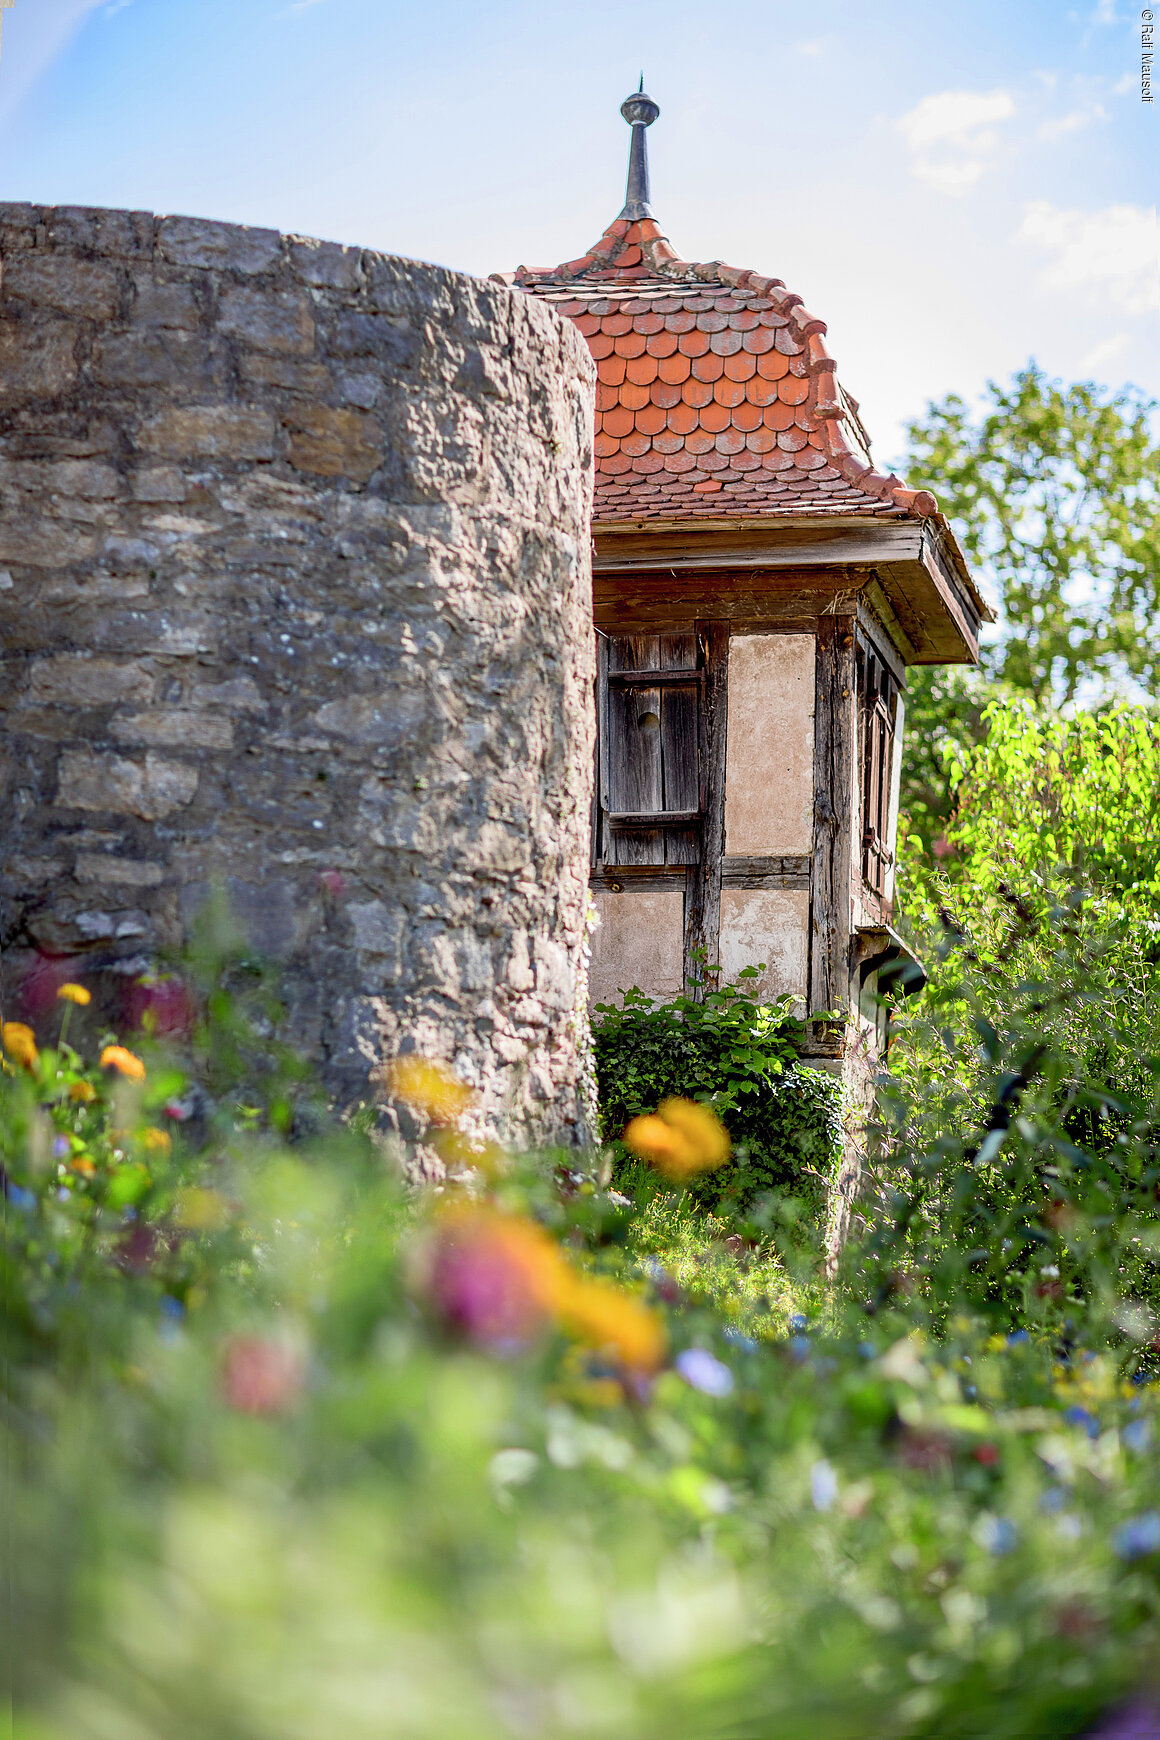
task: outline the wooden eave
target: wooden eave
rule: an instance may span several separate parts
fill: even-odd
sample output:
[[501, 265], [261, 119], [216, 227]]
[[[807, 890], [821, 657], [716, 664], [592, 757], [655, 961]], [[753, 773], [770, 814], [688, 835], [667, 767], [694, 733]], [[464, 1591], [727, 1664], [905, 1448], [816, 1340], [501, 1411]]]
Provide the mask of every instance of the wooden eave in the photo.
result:
[[968, 664], [977, 662], [979, 627], [993, 616], [977, 589], [953, 532], [942, 514], [871, 519], [864, 516], [758, 518], [699, 521], [599, 523], [594, 526], [594, 595], [597, 626], [656, 630], [681, 619], [718, 618], [736, 623], [777, 621], [781, 627], [803, 626], [863, 597], [883, 599], [895, 642], [906, 664]]

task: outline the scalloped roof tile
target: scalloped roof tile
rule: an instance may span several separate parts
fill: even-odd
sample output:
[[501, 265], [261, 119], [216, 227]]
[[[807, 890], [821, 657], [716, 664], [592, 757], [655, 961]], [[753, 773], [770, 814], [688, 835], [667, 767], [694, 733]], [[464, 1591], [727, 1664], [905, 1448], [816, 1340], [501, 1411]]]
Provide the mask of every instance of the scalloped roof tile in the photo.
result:
[[544, 299], [575, 322], [587, 339], [598, 369], [594, 523], [742, 516], [930, 516], [938, 513], [935, 497], [875, 470], [856, 401], [843, 392], [824, 342], [826, 328], [781, 281], [716, 261], [695, 264], [681, 260], [653, 218], [620, 216], [583, 256], [550, 269], [519, 269], [502, 280]]

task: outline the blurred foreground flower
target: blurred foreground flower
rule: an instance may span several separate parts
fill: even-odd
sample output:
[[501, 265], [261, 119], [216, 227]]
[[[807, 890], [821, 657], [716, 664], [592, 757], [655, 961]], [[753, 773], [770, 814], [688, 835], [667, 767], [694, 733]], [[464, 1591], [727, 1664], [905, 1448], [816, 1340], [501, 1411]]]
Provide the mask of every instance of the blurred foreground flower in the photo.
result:
[[200, 1187], [188, 1187], [177, 1192], [174, 1213], [174, 1223], [185, 1231], [219, 1231], [230, 1223], [230, 1206], [226, 1198], [215, 1189]]
[[89, 1104], [96, 1100], [98, 1091], [88, 1082], [81, 1079], [72, 1083], [69, 1088], [69, 1100], [75, 1103]]
[[453, 1124], [475, 1100], [475, 1091], [462, 1082], [443, 1064], [414, 1055], [394, 1059], [385, 1070], [385, 1080], [391, 1096], [424, 1115], [429, 1121], [437, 1125]]
[[256, 1416], [264, 1416], [285, 1413], [299, 1397], [304, 1376], [304, 1362], [300, 1353], [285, 1341], [255, 1336], [235, 1336], [225, 1346], [222, 1368], [222, 1392], [227, 1405], [238, 1411]]
[[100, 1067], [113, 1069], [128, 1079], [135, 1082], [143, 1082], [146, 1077], [145, 1065], [137, 1056], [124, 1047], [117, 1045], [105, 1046], [100, 1055]]
[[91, 994], [87, 988], [75, 982], [66, 982], [58, 987], [56, 994], [57, 999], [81, 1007], [87, 1007], [91, 1002]]
[[446, 1323], [475, 1340], [496, 1349], [513, 1349], [530, 1343], [558, 1309], [568, 1282], [567, 1268], [559, 1249], [547, 1233], [535, 1223], [479, 1204], [451, 1206], [438, 1215], [426, 1253], [424, 1288]]
[[675, 1363], [676, 1369], [690, 1386], [710, 1396], [721, 1398], [731, 1393], [734, 1387], [734, 1376], [730, 1368], [706, 1350], [699, 1348], [689, 1348], [678, 1354]]
[[39, 1059], [39, 1054], [33, 1031], [23, 1023], [15, 1022], [4, 1022], [0, 1028], [0, 1036], [5, 1051], [14, 1062], [28, 1070], [34, 1069]]
[[634, 1377], [652, 1376], [663, 1363], [666, 1351], [666, 1338], [660, 1317], [639, 1299], [611, 1283], [570, 1274], [559, 1314], [563, 1327], [572, 1335], [608, 1357]]
[[666, 1343], [662, 1322], [641, 1300], [612, 1283], [582, 1275], [568, 1261], [552, 1237], [532, 1220], [504, 1213], [482, 1203], [452, 1205], [438, 1215], [425, 1254], [421, 1286], [447, 1324], [495, 1352], [524, 1349], [553, 1323], [636, 1379], [650, 1375], [663, 1363]]
[[172, 1139], [167, 1132], [155, 1127], [147, 1127], [140, 1133], [140, 1144], [147, 1154], [158, 1156], [168, 1156], [172, 1150]]
[[662, 1102], [655, 1114], [634, 1118], [624, 1130], [623, 1141], [634, 1153], [651, 1164], [672, 1182], [682, 1182], [698, 1173], [716, 1168], [728, 1159], [730, 1149], [729, 1136], [713, 1111], [705, 1105], [680, 1098], [671, 1098]]

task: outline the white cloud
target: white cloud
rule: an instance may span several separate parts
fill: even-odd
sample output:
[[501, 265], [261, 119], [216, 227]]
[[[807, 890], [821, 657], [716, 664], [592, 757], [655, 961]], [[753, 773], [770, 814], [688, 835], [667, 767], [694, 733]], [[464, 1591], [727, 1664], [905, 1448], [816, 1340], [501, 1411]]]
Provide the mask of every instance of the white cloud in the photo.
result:
[[1037, 129], [1037, 137], [1048, 142], [1055, 140], [1082, 129], [1096, 121], [1108, 119], [1107, 112], [1100, 103], [1096, 103], [1090, 107], [1077, 109], [1057, 119], [1043, 122]]
[[1128, 333], [1119, 332], [1096, 344], [1079, 362], [1079, 373], [1084, 376], [1094, 376], [1122, 355], [1128, 344]]
[[973, 91], [947, 91], [927, 96], [896, 122], [911, 152], [913, 173], [920, 179], [948, 194], [963, 193], [977, 182], [1000, 141], [993, 123], [1005, 121], [1015, 114], [1015, 102], [1007, 91], [997, 90], [989, 93]]
[[1040, 277], [1044, 288], [1096, 292], [1109, 304], [1129, 314], [1145, 313], [1160, 307], [1160, 251], [1155, 210], [1124, 204], [1091, 211], [1061, 209], [1044, 200], [1027, 203], [1018, 238], [1051, 257]]
[[835, 37], [830, 36], [822, 36], [817, 38], [800, 41], [795, 46], [798, 53], [811, 58], [818, 58], [831, 51], [836, 45]]

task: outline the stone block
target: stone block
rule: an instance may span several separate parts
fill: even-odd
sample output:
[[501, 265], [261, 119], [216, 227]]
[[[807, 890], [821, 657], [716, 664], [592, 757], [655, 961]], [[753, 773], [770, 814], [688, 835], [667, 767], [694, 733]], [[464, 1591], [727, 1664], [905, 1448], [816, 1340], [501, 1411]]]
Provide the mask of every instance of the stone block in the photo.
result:
[[44, 399], [59, 398], [71, 390], [79, 376], [76, 355], [77, 327], [63, 321], [32, 330], [23, 322], [0, 320], [0, 407], [13, 407]]
[[198, 786], [198, 770], [183, 763], [170, 762], [149, 754], [143, 762], [131, 761], [112, 754], [99, 753], [86, 746], [62, 751], [56, 803], [59, 807], [137, 816], [145, 820], [157, 820], [192, 802]]
[[288, 238], [288, 254], [292, 269], [303, 282], [315, 288], [353, 292], [358, 289], [360, 280], [361, 250], [340, 244], [293, 236]]
[[139, 444], [143, 451], [164, 457], [195, 462], [199, 460], [268, 460], [274, 457], [276, 427], [271, 413], [258, 409], [213, 404], [170, 409], [157, 413], [140, 427]]
[[34, 703], [86, 708], [101, 707], [124, 703], [147, 703], [153, 698], [155, 679], [149, 668], [141, 663], [89, 657], [79, 654], [60, 654], [35, 660], [31, 664], [27, 696]]
[[190, 331], [196, 330], [200, 322], [199, 310], [192, 285], [185, 283], [172, 283], [158, 282], [151, 278], [141, 278], [136, 283], [131, 312], [134, 323], [141, 326]]
[[165, 879], [166, 867], [161, 863], [134, 860], [103, 854], [77, 854], [76, 875], [79, 881], [109, 883], [141, 888], [160, 886]]
[[66, 254], [33, 252], [9, 257], [5, 259], [2, 288], [5, 299], [16, 299], [57, 310], [86, 320], [106, 321], [115, 317], [121, 305], [121, 275], [113, 266], [76, 259]]
[[226, 358], [222, 351], [213, 347], [199, 335], [174, 331], [143, 331], [135, 329], [98, 342], [93, 349], [92, 371], [94, 379], [102, 386], [114, 388], [153, 388], [171, 386], [182, 392], [203, 391], [209, 384], [218, 384], [225, 379]]
[[214, 750], [229, 750], [233, 742], [233, 729], [229, 720], [216, 715], [182, 709], [154, 709], [149, 711], [113, 717], [109, 729], [114, 740], [121, 743], [161, 748], [202, 748]]
[[221, 300], [217, 324], [219, 330], [258, 350], [278, 355], [308, 357], [314, 350], [314, 324], [309, 299], [302, 294], [265, 292], [242, 287], [226, 290]]
[[97, 540], [93, 533], [82, 526], [53, 520], [42, 514], [38, 519], [21, 521], [0, 518], [0, 562], [18, 564], [35, 568], [65, 568], [88, 561], [96, 554]]
[[343, 477], [357, 483], [366, 483], [382, 463], [382, 435], [376, 420], [365, 413], [316, 405], [298, 408], [287, 421], [290, 435], [288, 460], [297, 470], [328, 477]]
[[175, 466], [160, 466], [141, 469], [133, 476], [131, 488], [135, 499], [144, 503], [179, 503], [184, 501], [189, 493], [186, 481], [181, 471]]
[[265, 710], [266, 704], [257, 686], [251, 678], [243, 676], [218, 683], [196, 683], [191, 697], [195, 707], [223, 707], [232, 711], [261, 712]]
[[160, 255], [171, 264], [255, 275], [270, 271], [280, 262], [282, 254], [281, 237], [277, 231], [230, 224], [212, 220], [175, 216], [159, 219], [156, 244]]
[[307, 396], [324, 398], [332, 393], [334, 384], [327, 368], [321, 364], [285, 356], [275, 356], [256, 351], [244, 351], [238, 359], [238, 371], [242, 382], [271, 387]]
[[90, 256], [131, 259], [152, 253], [153, 243], [154, 219], [151, 213], [97, 208], [63, 206], [42, 208], [40, 222], [51, 245], [60, 250], [74, 249]]

